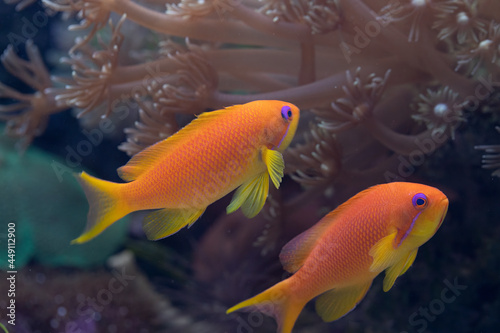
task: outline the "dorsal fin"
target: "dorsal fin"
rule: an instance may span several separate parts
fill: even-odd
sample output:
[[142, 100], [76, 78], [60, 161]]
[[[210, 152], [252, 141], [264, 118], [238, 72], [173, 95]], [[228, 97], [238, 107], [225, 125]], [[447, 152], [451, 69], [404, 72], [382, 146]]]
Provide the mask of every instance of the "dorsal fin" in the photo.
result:
[[314, 247], [318, 239], [333, 221], [329, 220], [326, 216], [312, 227], [298, 235], [287, 243], [282, 249], [279, 256], [283, 268], [290, 273], [294, 273], [302, 267], [305, 261]]
[[241, 105], [235, 105], [223, 109], [202, 113], [190, 123], [168, 138], [158, 142], [133, 156], [128, 163], [117, 170], [119, 177], [128, 182], [135, 180], [142, 174], [154, 166], [165, 157], [165, 154], [172, 150], [177, 144], [181, 143], [187, 138], [191, 136], [201, 128], [207, 125], [222, 114], [233, 110]]
[[292, 274], [301, 268], [319, 239], [327, 229], [333, 225], [339, 216], [353, 204], [368, 194], [378, 186], [374, 186], [360, 192], [339, 206], [324, 217], [312, 227], [295, 237], [284, 246], [279, 256], [284, 269]]

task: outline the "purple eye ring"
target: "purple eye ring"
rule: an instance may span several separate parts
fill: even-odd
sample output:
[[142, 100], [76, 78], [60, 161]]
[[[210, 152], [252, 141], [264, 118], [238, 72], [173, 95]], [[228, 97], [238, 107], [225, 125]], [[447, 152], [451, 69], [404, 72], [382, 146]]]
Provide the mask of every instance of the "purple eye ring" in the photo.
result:
[[286, 105], [281, 108], [281, 114], [282, 118], [288, 121], [292, 117], [292, 113], [291, 108], [287, 105]]
[[420, 210], [426, 207], [428, 200], [424, 193], [418, 193], [414, 195], [412, 199], [412, 203], [414, 207]]

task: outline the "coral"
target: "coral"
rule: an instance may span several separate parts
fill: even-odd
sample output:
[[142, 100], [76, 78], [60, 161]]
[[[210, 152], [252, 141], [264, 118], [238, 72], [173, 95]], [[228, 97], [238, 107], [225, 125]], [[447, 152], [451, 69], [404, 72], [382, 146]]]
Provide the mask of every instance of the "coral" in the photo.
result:
[[34, 94], [23, 94], [0, 82], [0, 98], [9, 98], [17, 101], [15, 103], [0, 105], [0, 120], [7, 121], [6, 126], [6, 133], [11, 136], [19, 138], [19, 148], [23, 150], [27, 148], [35, 136], [40, 135], [45, 129], [50, 114], [56, 113], [62, 110], [57, 105], [54, 95], [50, 96], [44, 90], [52, 86], [49, 73], [42, 60], [38, 49], [30, 39], [26, 43], [26, 51], [29, 60], [27, 61], [20, 58], [16, 55], [12, 46], [9, 46], [4, 52], [1, 58], [1, 62], [10, 73], [23, 81], [36, 91]]
[[[130, 150], [127, 143], [120, 147], [130, 154], [172, 133], [142, 125], [153, 119], [175, 129], [176, 125], [166, 113], [199, 113], [208, 108], [215, 108], [256, 99], [272, 98], [289, 100], [303, 108], [320, 109], [327, 103], [332, 105], [331, 116], [324, 108], [320, 117], [321, 125], [335, 132], [332, 123], [323, 121], [340, 115], [336, 126], [352, 127], [355, 123], [339, 110], [351, 107], [352, 117], [364, 117], [363, 112], [375, 113], [376, 103], [398, 84], [422, 83], [433, 86], [432, 78], [461, 95], [473, 93], [475, 81], [454, 71], [454, 62], [461, 68], [467, 61], [457, 50], [465, 50], [487, 38], [495, 41], [495, 21], [491, 19], [488, 38], [485, 29], [482, 3], [475, 1], [413, 1], [403, 4], [391, 3], [381, 7], [378, 2], [370, 7], [361, 1], [269, 1], [262, 4], [230, 1], [205, 2], [185, 1], [168, 4], [164, 13], [128, 0], [107, 1], [71, 0], [56, 2], [45, 0], [45, 4], [53, 10], [76, 14], [80, 21], [78, 28], [92, 28], [86, 37], [78, 39], [63, 62], [71, 66], [72, 78], [57, 77], [57, 81], [65, 84], [63, 88], [56, 87], [49, 81], [44, 88], [49, 105], [57, 106], [55, 112], [66, 106], [81, 109], [80, 117], [96, 109], [105, 109], [103, 116], [109, 116], [119, 100], [132, 99], [141, 105], [140, 120], [135, 129], [128, 129]], [[185, 43], [178, 39], [170, 39], [166, 46], [158, 45], [157, 59], [132, 65], [120, 64], [119, 54], [127, 54], [121, 47], [124, 37], [120, 31], [125, 21], [132, 21], [157, 33], [186, 38]], [[388, 133], [385, 125], [366, 126], [378, 140], [395, 152], [408, 153], [414, 147], [398, 148], [386, 142], [400, 137]], [[410, 26], [409, 45], [399, 30], [399, 24]], [[349, 75], [342, 77], [342, 67], [331, 63], [332, 56], [345, 66]], [[419, 21], [433, 19], [436, 23], [429, 30]], [[134, 146], [141, 137], [137, 131], [147, 133], [148, 140]], [[111, 34], [106, 43], [101, 35], [107, 25]], [[409, 107], [388, 102], [387, 109], [400, 109]], [[439, 39], [448, 42], [445, 52], [437, 47]], [[110, 19], [113, 12], [122, 16], [115, 25]], [[383, 66], [370, 65], [374, 53]], [[238, 49], [226, 46], [232, 43], [252, 46]], [[36, 112], [27, 112], [27, 117], [35, 122]], [[384, 43], [392, 49], [391, 53], [384, 52]], [[99, 47], [89, 45], [95, 38]], [[390, 55], [399, 52], [399, 57], [395, 60]], [[394, 78], [387, 84], [389, 71]], [[425, 29], [425, 39], [421, 38], [421, 29]], [[489, 55], [489, 61], [495, 62], [496, 57]], [[471, 71], [476, 72], [481, 60]], [[359, 30], [364, 25], [366, 32]]]
[[[71, 106], [84, 110], [76, 116], [81, 117], [91, 111], [102, 103], [110, 98], [110, 82], [115, 71], [121, 44], [123, 40], [123, 36], [118, 32], [125, 19], [124, 15], [114, 27], [111, 21], [109, 23], [112, 34], [109, 44], [104, 42], [101, 38], [97, 37], [100, 49], [94, 49], [86, 45], [80, 54], [66, 58], [62, 58], [60, 62], [71, 65], [72, 75], [71, 79], [64, 79], [60, 78], [59, 81], [65, 84], [64, 88], [56, 88], [49, 90], [55, 95], [58, 102], [67, 106]], [[104, 115], [108, 117], [111, 112], [110, 105], [108, 101], [108, 109]], [[77, 45], [86, 43], [84, 41], [77, 41]]]
[[448, 5], [440, 12], [436, 14], [436, 19], [433, 24], [432, 28], [439, 30], [437, 37], [441, 40], [444, 40], [450, 38], [456, 38], [456, 42], [459, 44], [463, 44], [471, 40], [478, 41], [478, 35], [486, 32], [484, 21], [478, 16], [478, 0], [465, 0], [460, 2], [452, 1], [448, 1]]
[[458, 94], [452, 91], [447, 86], [435, 92], [430, 89], [429, 88], [426, 95], [420, 93], [418, 100], [414, 105], [414, 108], [418, 113], [412, 116], [417, 121], [425, 123], [428, 129], [432, 130], [431, 135], [442, 134], [449, 130], [449, 135], [453, 140], [455, 133], [455, 131], [461, 122], [465, 122], [466, 120], [463, 116], [463, 107], [460, 103]]
[[[16, 283], [18, 287], [16, 291], [16, 321], [15, 332], [85, 332], [89, 333], [106, 332], [159, 332], [175, 322], [175, 311], [166, 299], [156, 293], [144, 275], [137, 267], [131, 253], [125, 252], [110, 258], [108, 268], [90, 272], [76, 270], [72, 271], [33, 265], [16, 273]], [[6, 291], [8, 281], [1, 279], [0, 287]], [[0, 301], [0, 308], [6, 308], [6, 297]]]
[[[19, 156], [11, 141], [4, 137], [0, 141], [0, 219], [0, 227], [6, 230], [9, 223], [15, 223], [17, 244], [16, 257], [16, 267], [21, 268], [32, 260], [44, 265], [53, 266], [90, 267], [102, 264], [107, 258], [123, 244], [127, 230], [127, 224], [125, 220], [106, 231], [102, 238], [81, 246], [70, 246], [70, 242], [82, 231], [86, 222], [86, 214], [88, 207], [84, 194], [63, 160], [32, 147], [27, 150], [24, 156]], [[8, 266], [6, 234], [2, 233], [0, 267], [5, 270]]]
[[[301, 121], [294, 140], [284, 154], [287, 175], [280, 190], [272, 192], [262, 214], [248, 223], [239, 215], [225, 215], [223, 201], [210, 207], [205, 214], [207, 230], [197, 226], [189, 230], [202, 239], [194, 251], [195, 271], [197, 282], [217, 285], [209, 292], [216, 305], [216, 318], [221, 319], [223, 306], [236, 300], [229, 293], [234, 290], [240, 300], [282, 273], [275, 259], [280, 247], [351, 195], [373, 184], [396, 180], [425, 181], [438, 174], [447, 179], [443, 168], [453, 168], [440, 154], [443, 149], [456, 149], [457, 154], [471, 148], [478, 140], [464, 135], [477, 119], [498, 126], [499, 107], [487, 101], [498, 95], [500, 72], [500, 6], [497, 0], [230, 0], [205, 1], [184, 0], [41, 0], [46, 9], [73, 20], [67, 29], [80, 34], [57, 63], [28, 39], [25, 56], [13, 46], [7, 47], [2, 58], [5, 70], [23, 81], [32, 92], [22, 92], [6, 82], [0, 84], [0, 120], [6, 121], [6, 135], [16, 138], [21, 152], [43, 135], [48, 121], [67, 109], [77, 110], [79, 123], [88, 130], [100, 130], [102, 124], [113, 124], [117, 148], [131, 156], [151, 145], [170, 136], [200, 113], [260, 99], [286, 100], [302, 108]], [[483, 166], [498, 176], [498, 146], [482, 145], [475, 148], [484, 150]], [[441, 161], [422, 178], [417, 178], [419, 168], [427, 168], [433, 158]], [[29, 0], [7, 0], [20, 11], [35, 1]], [[114, 160], [97, 158], [95, 164], [106, 164], [115, 169]], [[393, 329], [391, 317], [379, 331]], [[65, 39], [56, 28], [51, 40]], [[30, 228], [20, 228], [20, 234], [35, 235]], [[459, 184], [465, 175], [456, 175]]]
[[480, 37], [457, 52], [457, 62], [456, 71], [465, 66], [471, 67], [470, 72], [473, 76], [477, 72], [481, 65], [484, 65], [488, 68], [492, 66], [497, 66], [498, 54], [500, 51], [500, 25], [492, 20], [487, 33], [485, 31], [479, 35]]
[[361, 67], [358, 67], [353, 76], [348, 70], [346, 74], [346, 84], [342, 88], [345, 96], [331, 103], [331, 110], [313, 110], [318, 117], [319, 123], [319, 127], [335, 133], [341, 130], [346, 130], [366, 120], [372, 115], [376, 106], [384, 91], [385, 86], [390, 74], [390, 70], [387, 71], [384, 78], [376, 77], [374, 73], [370, 74], [364, 81], [360, 76]]
[[305, 186], [319, 186], [322, 184], [332, 184], [340, 170], [340, 160], [341, 154], [336, 143], [336, 137], [328, 131], [320, 127], [311, 124], [310, 132], [305, 134], [305, 144], [299, 144], [285, 153], [287, 161], [286, 170], [295, 181]]
[[156, 108], [150, 103], [143, 102], [145, 103], [140, 103], [139, 115], [140, 121], [135, 121], [135, 128], [127, 128], [124, 130], [127, 135], [127, 142], [123, 143], [117, 148], [132, 156], [149, 146], [155, 143], [160, 139], [164, 139], [176, 132], [179, 128], [174, 116], [174, 113], [167, 113], [155, 112]]

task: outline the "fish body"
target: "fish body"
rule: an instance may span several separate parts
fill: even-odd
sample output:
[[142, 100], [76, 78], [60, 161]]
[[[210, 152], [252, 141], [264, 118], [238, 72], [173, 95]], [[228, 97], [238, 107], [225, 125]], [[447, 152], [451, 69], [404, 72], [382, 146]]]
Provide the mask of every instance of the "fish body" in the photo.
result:
[[316, 311], [324, 321], [332, 321], [340, 318], [349, 312], [364, 298], [374, 278], [385, 269], [384, 291], [388, 291], [398, 276], [402, 275], [413, 264], [419, 247], [431, 238], [440, 226], [446, 214], [448, 206], [448, 199], [442, 192], [435, 188], [419, 184], [400, 182], [378, 185], [359, 193], [327, 215], [315, 225], [290, 241], [281, 251], [280, 258], [285, 270], [295, 274], [256, 296], [229, 309], [228, 313], [244, 308], [248, 310], [257, 310], [275, 317], [278, 323], [278, 333], [289, 333], [305, 304], [317, 296], [316, 303]]
[[86, 231], [73, 243], [81, 243], [91, 239], [117, 220], [131, 212], [140, 210], [161, 209], [146, 216], [143, 226], [149, 239], [159, 239], [170, 235], [187, 225], [193, 224], [210, 204], [238, 188], [228, 208], [228, 214], [241, 207], [246, 216], [253, 217], [258, 213], [264, 204], [268, 193], [269, 178], [277, 188], [283, 176], [284, 163], [281, 153], [290, 143], [296, 130], [300, 114], [299, 109], [292, 104], [280, 101], [255, 101], [242, 105], [238, 105], [215, 111], [203, 113], [196, 119], [172, 136], [149, 147], [137, 154], [124, 166], [118, 169], [119, 176], [129, 183], [114, 183], [98, 179], [83, 172], [77, 177], [86, 193], [90, 206]]

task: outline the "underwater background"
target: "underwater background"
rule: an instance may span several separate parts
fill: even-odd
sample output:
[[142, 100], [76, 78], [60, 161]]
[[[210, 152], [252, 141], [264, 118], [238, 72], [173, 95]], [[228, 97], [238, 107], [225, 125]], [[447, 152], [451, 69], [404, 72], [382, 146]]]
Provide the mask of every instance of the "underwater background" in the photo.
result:
[[[419, 1], [142, 1], [136, 3], [162, 15], [153, 17], [131, 6], [129, 0], [0, 1], [0, 50], [5, 50], [0, 69], [0, 118], [3, 130], [0, 140], [0, 322], [11, 332], [276, 332], [274, 319], [255, 313], [225, 313], [228, 308], [288, 277], [278, 259], [281, 247], [357, 192], [376, 184], [401, 180], [431, 185], [443, 191], [451, 202], [442, 227], [419, 251], [416, 261], [387, 294], [382, 291], [382, 276], [376, 278], [365, 299], [348, 315], [333, 323], [322, 323], [311, 301], [300, 315], [293, 332], [497, 332], [500, 321], [500, 134], [500, 6], [496, 0]], [[144, 148], [172, 134], [202, 112], [259, 99], [282, 99], [301, 107], [301, 121], [294, 140], [285, 154], [286, 175], [279, 191], [272, 191], [263, 212], [249, 221], [239, 211], [226, 216], [227, 196], [211, 205], [195, 225], [161, 241], [147, 241], [141, 228], [142, 212], [130, 214], [85, 245], [69, 245], [85, 228], [88, 203], [73, 174], [84, 170], [100, 178], [121, 183], [115, 170]], [[15, 225], [15, 265], [9, 268], [8, 236]], [[9, 324], [10, 303], [15, 299], [15, 326]], [[173, 24], [155, 30], [154, 25], [162, 19]], [[13, 287], [11, 276], [15, 275], [15, 295], [8, 296]], [[66, 31], [71, 23], [84, 30]]]

